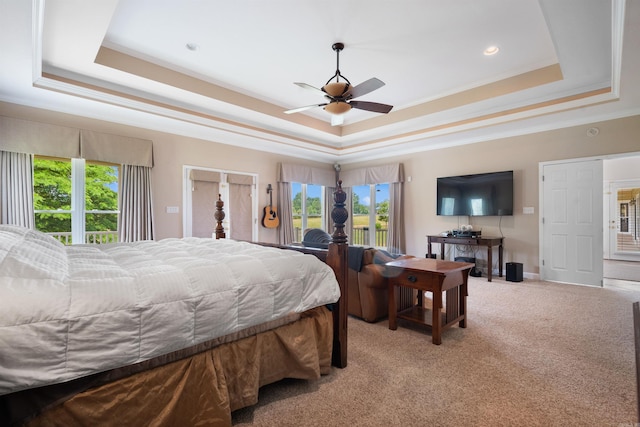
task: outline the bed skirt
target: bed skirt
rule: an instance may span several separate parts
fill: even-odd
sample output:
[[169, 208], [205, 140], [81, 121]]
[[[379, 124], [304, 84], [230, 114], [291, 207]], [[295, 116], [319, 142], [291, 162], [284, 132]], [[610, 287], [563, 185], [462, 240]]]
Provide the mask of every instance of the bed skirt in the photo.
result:
[[304, 312], [295, 322], [217, 346], [169, 363], [129, 375], [85, 390], [48, 409], [26, 422], [25, 426], [76, 426], [81, 425], [120, 426], [127, 425], [165, 426], [186, 425], [213, 426], [231, 426], [231, 411], [258, 403], [259, 387], [287, 378], [312, 380], [331, 372], [333, 329], [332, 313], [324, 306]]

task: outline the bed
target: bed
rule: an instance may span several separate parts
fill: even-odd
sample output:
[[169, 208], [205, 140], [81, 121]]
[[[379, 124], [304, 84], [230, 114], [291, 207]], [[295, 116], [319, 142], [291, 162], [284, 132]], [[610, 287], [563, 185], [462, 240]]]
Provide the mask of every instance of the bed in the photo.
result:
[[[227, 239], [182, 238], [121, 244], [64, 246], [45, 234], [13, 226], [0, 226], [0, 425], [230, 425], [232, 411], [257, 403], [259, 387], [286, 378], [314, 379], [331, 372], [331, 366], [346, 367], [346, 249], [344, 195], [339, 187], [332, 217], [335, 223], [334, 241], [327, 251], [240, 242]], [[218, 226], [223, 218], [222, 204], [219, 200]]]

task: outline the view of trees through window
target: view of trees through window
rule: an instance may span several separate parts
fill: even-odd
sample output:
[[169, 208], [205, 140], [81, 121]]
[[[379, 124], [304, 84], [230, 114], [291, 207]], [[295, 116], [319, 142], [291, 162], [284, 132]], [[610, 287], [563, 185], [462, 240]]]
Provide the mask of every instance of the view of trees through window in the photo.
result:
[[351, 243], [357, 245], [362, 245], [384, 247], [387, 245], [388, 226], [389, 216], [389, 184], [378, 184], [374, 185], [353, 186], [352, 203], [352, 230]]
[[[352, 244], [386, 247], [387, 242], [389, 215], [389, 184], [378, 184], [374, 185], [353, 186], [352, 191], [352, 208], [350, 213], [353, 227], [350, 238]], [[292, 183], [292, 207], [295, 241], [301, 241], [303, 231], [308, 228], [322, 228], [322, 220], [323, 204], [322, 195], [324, 188], [316, 185]], [[327, 230], [330, 234], [333, 230]], [[375, 207], [372, 211], [371, 206]]]
[[308, 228], [322, 228], [323, 199], [322, 194], [324, 190], [323, 186], [308, 184], [292, 183], [292, 207], [293, 221], [295, 241], [302, 241], [302, 231]]
[[[98, 242], [117, 239], [118, 209], [118, 175], [119, 169], [117, 165], [92, 163], [81, 161], [84, 174], [79, 177], [72, 177], [72, 159], [57, 159], [37, 157], [34, 160], [34, 205], [36, 229], [56, 235], [63, 243], [71, 243], [72, 223], [72, 215], [84, 215], [85, 226], [81, 233], [93, 232], [92, 239], [85, 238], [83, 242]], [[73, 188], [73, 179], [84, 180], [85, 193], [84, 198], [84, 205], [72, 210]], [[104, 236], [97, 241], [95, 236]]]

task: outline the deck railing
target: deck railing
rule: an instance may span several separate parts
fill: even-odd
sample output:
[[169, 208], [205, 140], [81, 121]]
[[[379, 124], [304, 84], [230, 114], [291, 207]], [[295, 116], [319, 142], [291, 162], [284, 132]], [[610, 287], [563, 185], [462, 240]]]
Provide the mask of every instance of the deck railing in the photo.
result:
[[[375, 241], [373, 245], [370, 241], [369, 227], [357, 227], [352, 230], [352, 234], [350, 237], [350, 244], [356, 245], [382, 247], [387, 247], [388, 229], [376, 229], [375, 236]], [[303, 237], [301, 228], [295, 226], [294, 231], [294, 241], [301, 242]]]
[[[113, 243], [118, 242], [118, 231], [91, 231], [89, 232], [85, 232], [85, 244], [96, 244]], [[71, 245], [72, 241], [72, 232], [50, 232], [45, 234], [47, 234], [53, 237], [62, 243], [66, 245]]]

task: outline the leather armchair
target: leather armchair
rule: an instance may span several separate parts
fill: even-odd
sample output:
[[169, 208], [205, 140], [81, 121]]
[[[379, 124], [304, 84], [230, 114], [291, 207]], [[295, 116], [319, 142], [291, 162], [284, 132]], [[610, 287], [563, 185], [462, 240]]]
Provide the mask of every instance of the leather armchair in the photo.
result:
[[[384, 274], [384, 263], [395, 260], [375, 248], [364, 249], [362, 257], [362, 266], [360, 272], [349, 267], [348, 276], [348, 313], [369, 322], [375, 322], [388, 316], [388, 287], [386, 278]], [[413, 305], [413, 293], [411, 289], [401, 289], [396, 297], [399, 311]], [[410, 256], [405, 255], [395, 259], [409, 258]]]
[[[375, 322], [388, 316], [388, 287], [386, 278], [384, 274], [384, 263], [395, 260], [383, 252], [374, 248], [349, 247], [349, 262], [347, 292], [348, 296], [348, 313], [369, 322]], [[309, 247], [326, 248], [331, 240], [331, 235], [320, 229], [313, 228], [304, 230], [302, 244]], [[400, 288], [397, 292], [396, 298], [398, 311], [409, 307], [415, 303], [414, 292], [407, 288]], [[395, 259], [412, 257], [404, 255]]]

